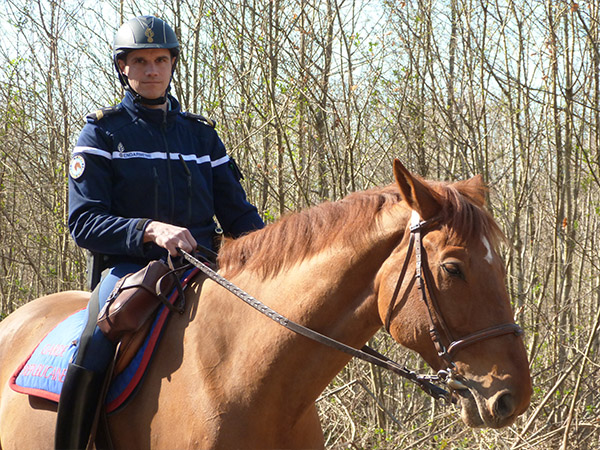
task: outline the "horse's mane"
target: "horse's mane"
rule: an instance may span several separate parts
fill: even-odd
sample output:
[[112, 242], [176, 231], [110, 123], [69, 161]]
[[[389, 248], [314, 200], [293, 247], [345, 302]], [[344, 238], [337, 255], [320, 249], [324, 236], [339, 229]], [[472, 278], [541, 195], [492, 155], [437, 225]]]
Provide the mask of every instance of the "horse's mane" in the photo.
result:
[[[385, 187], [352, 193], [338, 202], [326, 202], [308, 209], [290, 214], [260, 230], [234, 240], [227, 240], [223, 246], [219, 255], [219, 264], [227, 277], [245, 270], [255, 271], [265, 277], [276, 274], [282, 269], [318, 253], [335, 241], [348, 245], [358, 245], [366, 234], [361, 231], [377, 222], [378, 213], [403, 200], [396, 184]], [[450, 183], [420, 181], [426, 183], [443, 206], [441, 217], [449, 235], [456, 237], [465, 242], [476, 236], [486, 236], [492, 245], [496, 245], [502, 233], [490, 214], [483, 208], [484, 196], [481, 189], [464, 182]]]
[[242, 270], [257, 270], [265, 276], [276, 273], [280, 270], [319, 252], [336, 240], [353, 246], [363, 238], [361, 230], [373, 223], [378, 212], [392, 204], [398, 203], [401, 199], [398, 188], [393, 186], [388, 187], [356, 192], [336, 202], [326, 202], [305, 210], [287, 215], [259, 231], [253, 232], [239, 239], [226, 241], [219, 254], [219, 264], [229, 276]]

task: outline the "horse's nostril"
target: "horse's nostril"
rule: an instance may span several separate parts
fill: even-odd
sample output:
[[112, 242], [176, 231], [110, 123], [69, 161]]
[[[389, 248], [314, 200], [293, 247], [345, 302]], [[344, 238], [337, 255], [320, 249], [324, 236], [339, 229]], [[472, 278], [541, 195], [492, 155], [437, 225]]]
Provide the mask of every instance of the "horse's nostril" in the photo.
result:
[[497, 396], [492, 406], [493, 415], [498, 419], [502, 419], [506, 418], [510, 416], [514, 413], [515, 407], [515, 403], [512, 394], [508, 393], [504, 393]]

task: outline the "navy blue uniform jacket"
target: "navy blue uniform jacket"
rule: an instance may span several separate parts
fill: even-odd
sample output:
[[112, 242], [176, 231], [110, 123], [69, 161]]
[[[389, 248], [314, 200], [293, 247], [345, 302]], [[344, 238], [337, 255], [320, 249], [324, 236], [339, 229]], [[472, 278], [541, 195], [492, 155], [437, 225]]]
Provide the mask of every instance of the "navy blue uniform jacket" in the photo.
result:
[[179, 102], [170, 96], [170, 111], [146, 108], [134, 102], [132, 97], [128, 92], [122, 102], [102, 117], [90, 115], [73, 151], [69, 179], [69, 229], [77, 244], [92, 251], [110, 255], [113, 262], [128, 261], [144, 262], [166, 256], [166, 251], [153, 244], [142, 242], [148, 218], [188, 228], [199, 244], [212, 248], [215, 225], [213, 216], [217, 217], [226, 235], [236, 237], [246, 232], [263, 227], [263, 223], [254, 206], [247, 201], [245, 193], [239, 182], [235, 168], [214, 128], [193, 116], [181, 112]]

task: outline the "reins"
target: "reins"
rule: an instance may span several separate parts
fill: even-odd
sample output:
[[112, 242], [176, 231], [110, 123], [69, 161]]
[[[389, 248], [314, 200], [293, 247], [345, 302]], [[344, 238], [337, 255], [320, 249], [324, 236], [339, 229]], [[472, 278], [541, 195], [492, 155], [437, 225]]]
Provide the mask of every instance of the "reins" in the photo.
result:
[[298, 334], [317, 342], [346, 353], [370, 363], [391, 371], [417, 384], [424, 392], [437, 399], [443, 399], [449, 402], [457, 401], [452, 398], [451, 393], [432, 383], [445, 381], [440, 377], [436, 376], [421, 375], [402, 366], [368, 346], [364, 346], [361, 350], [351, 347], [290, 320], [278, 313], [247, 293], [213, 270], [202, 261], [181, 249], [178, 249], [185, 259], [203, 272], [209, 278], [214, 281], [263, 314], [280, 325]]
[[[458, 351], [477, 342], [508, 334], [520, 335], [524, 332], [521, 327], [514, 323], [495, 325], [473, 333], [459, 339], [454, 339], [440, 311], [437, 300], [432, 290], [433, 283], [431, 273], [427, 264], [427, 256], [422, 241], [422, 234], [427, 232], [427, 227], [438, 222], [436, 218], [425, 221], [414, 211], [410, 228], [410, 237], [406, 257], [398, 279], [394, 293], [386, 314], [384, 325], [388, 332], [398, 296], [405, 276], [407, 272], [412, 251], [414, 250], [416, 262], [415, 276], [422, 299], [426, 306], [430, 328], [429, 333], [438, 354], [447, 364], [447, 369], [438, 371], [437, 375], [421, 375], [402, 366], [366, 345], [360, 350], [349, 346], [292, 321], [270, 308], [235, 285], [210, 268], [202, 261], [182, 250], [178, 249], [185, 259], [199, 269], [211, 279], [263, 314], [287, 329], [312, 340], [393, 372], [417, 384], [424, 392], [437, 399], [442, 399], [456, 404], [456, 398], [448, 391], [433, 383], [443, 383], [455, 390], [468, 389], [461, 381], [452, 356]], [[439, 327], [449, 345], [443, 344], [438, 327]]]

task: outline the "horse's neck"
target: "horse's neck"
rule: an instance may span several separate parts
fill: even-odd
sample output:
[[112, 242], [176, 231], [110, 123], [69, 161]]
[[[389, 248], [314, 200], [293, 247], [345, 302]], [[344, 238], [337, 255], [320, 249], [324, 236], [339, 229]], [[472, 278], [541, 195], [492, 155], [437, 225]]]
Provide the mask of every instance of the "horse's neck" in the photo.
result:
[[241, 273], [235, 278], [242, 288], [247, 287], [250, 292], [272, 308], [280, 308], [282, 314], [286, 311], [290, 319], [309, 325], [314, 324], [336, 323], [344, 320], [349, 315], [355, 315], [364, 309], [364, 302], [373, 292], [373, 282], [377, 272], [404, 235], [404, 231], [410, 213], [397, 205], [382, 213], [367, 229], [355, 230], [358, 237], [352, 245], [332, 239], [331, 245], [323, 250], [266, 279], [252, 272]]
[[[407, 214], [403, 213], [401, 222], [391, 214], [382, 216], [380, 223], [371, 230], [362, 230], [364, 245], [354, 247], [338, 243], [278, 274], [265, 280], [256, 274], [245, 272], [237, 276], [231, 281], [279, 313], [294, 321], [354, 347], [360, 347], [382, 326], [377, 307], [374, 280], [379, 269], [401, 238]], [[235, 341], [237, 357], [253, 368], [253, 373], [271, 386], [289, 384], [290, 392], [298, 392], [303, 402], [308, 398], [315, 399], [335, 375], [350, 360], [349, 356], [294, 334], [245, 306], [236, 305], [229, 316], [228, 324], [239, 340], [231, 336], [222, 338]], [[227, 302], [242, 302], [228, 297]]]

